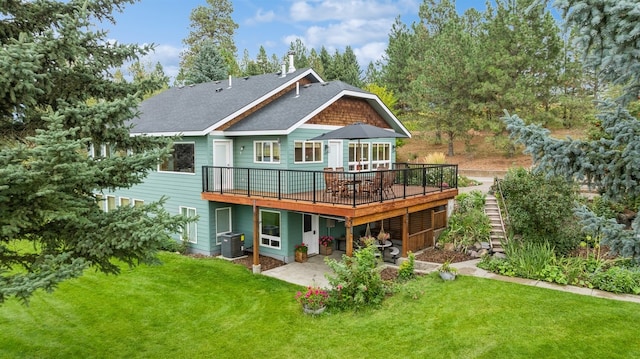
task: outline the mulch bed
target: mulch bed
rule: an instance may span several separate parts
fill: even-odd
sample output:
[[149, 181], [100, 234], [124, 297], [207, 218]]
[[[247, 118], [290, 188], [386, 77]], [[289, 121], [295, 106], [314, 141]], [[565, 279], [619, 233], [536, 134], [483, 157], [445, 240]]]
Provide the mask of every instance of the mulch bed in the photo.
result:
[[416, 256], [416, 260], [434, 263], [443, 263], [448, 260], [452, 263], [467, 261], [475, 259], [474, 258], [464, 253], [456, 251], [449, 251], [432, 247], [430, 247], [419, 253]]
[[[267, 256], [259, 255], [259, 259], [261, 266], [261, 271], [266, 271], [286, 264], [282, 261]], [[246, 257], [235, 259], [232, 262], [237, 264], [244, 265], [247, 269], [252, 270], [253, 262], [253, 255], [251, 254]]]

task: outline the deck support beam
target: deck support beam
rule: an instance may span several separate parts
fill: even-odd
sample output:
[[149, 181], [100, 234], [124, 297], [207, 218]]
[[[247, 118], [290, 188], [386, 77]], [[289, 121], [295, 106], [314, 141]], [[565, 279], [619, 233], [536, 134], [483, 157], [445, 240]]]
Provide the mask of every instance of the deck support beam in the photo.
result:
[[260, 239], [259, 212], [259, 208], [256, 204], [255, 199], [253, 202], [253, 273], [257, 274], [261, 273], [261, 266], [259, 256]]

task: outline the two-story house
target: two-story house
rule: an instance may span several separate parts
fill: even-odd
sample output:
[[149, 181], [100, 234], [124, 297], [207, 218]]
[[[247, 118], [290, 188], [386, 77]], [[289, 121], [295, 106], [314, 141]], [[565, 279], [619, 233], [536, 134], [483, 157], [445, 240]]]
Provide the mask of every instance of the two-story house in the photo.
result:
[[295, 245], [305, 242], [310, 254], [318, 253], [320, 235], [330, 235], [344, 240], [337, 243], [349, 256], [367, 224], [374, 229], [383, 225], [403, 255], [433, 244], [434, 233], [446, 226], [446, 208], [457, 193], [457, 166], [396, 163], [396, 140], [392, 136], [357, 140], [341, 139], [318, 141], [313, 138], [346, 125], [364, 123], [410, 137], [408, 131], [377, 96], [339, 81], [324, 82], [312, 69], [286, 70], [282, 72], [171, 88], [141, 103], [139, 116], [133, 120], [132, 135], [159, 136], [177, 136], [172, 157], [148, 176], [142, 184], [105, 195], [105, 210], [118, 205], [132, 205], [168, 197], [165, 206], [170, 212], [199, 216], [199, 220], [184, 229], [182, 235], [189, 241], [192, 252], [210, 255], [221, 254], [221, 236], [230, 232], [243, 234], [243, 249], [253, 253], [254, 269], [259, 272], [259, 254], [289, 261], [293, 259]]

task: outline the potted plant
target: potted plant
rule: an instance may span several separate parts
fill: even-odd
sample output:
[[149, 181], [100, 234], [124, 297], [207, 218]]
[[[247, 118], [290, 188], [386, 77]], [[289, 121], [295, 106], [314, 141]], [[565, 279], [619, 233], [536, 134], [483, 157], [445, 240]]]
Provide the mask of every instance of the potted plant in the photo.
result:
[[320, 314], [326, 309], [326, 304], [328, 300], [329, 296], [328, 292], [325, 290], [316, 286], [308, 286], [305, 292], [298, 291], [295, 297], [297, 302], [301, 304], [304, 313], [313, 315]]
[[306, 262], [307, 258], [308, 246], [304, 243], [302, 243], [295, 246], [295, 261], [301, 263]]
[[439, 274], [442, 279], [445, 280], [454, 280], [456, 277], [458, 270], [455, 268], [451, 266], [451, 262], [450, 260], [446, 260], [438, 269]]
[[334, 240], [334, 237], [327, 235], [325, 236], [321, 236], [319, 240], [320, 244], [320, 253], [324, 255], [331, 255], [332, 253], [332, 247], [331, 247]]

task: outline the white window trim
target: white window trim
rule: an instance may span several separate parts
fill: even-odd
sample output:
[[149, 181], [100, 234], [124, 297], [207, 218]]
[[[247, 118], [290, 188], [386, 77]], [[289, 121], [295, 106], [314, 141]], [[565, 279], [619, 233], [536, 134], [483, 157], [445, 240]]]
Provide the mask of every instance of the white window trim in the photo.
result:
[[132, 204], [133, 206], [137, 206], [138, 201], [139, 202], [141, 207], [142, 206], [143, 206], [145, 202], [144, 200], [140, 199], [134, 199], [136, 198], [132, 199]]
[[[275, 236], [262, 234], [262, 214], [265, 212], [278, 213], [280, 221], [278, 226], [281, 230], [282, 213], [278, 211], [264, 210], [260, 209], [260, 224], [259, 228], [260, 236], [260, 246], [270, 248], [277, 249], [281, 249], [282, 245], [281, 232], [280, 230], [280, 236]], [[263, 238], [268, 240], [268, 244], [263, 244]], [[277, 241], [277, 246], [271, 245], [273, 241]]]
[[[384, 166], [388, 168], [389, 170], [391, 167], [391, 156], [392, 146], [390, 143], [386, 142], [377, 142], [371, 144], [371, 167], [372, 169], [376, 169], [377, 167]], [[388, 160], [375, 160], [373, 159], [375, 151], [375, 147], [379, 147], [377, 146], [388, 146], [388, 153], [389, 157]]]
[[231, 207], [224, 207], [220, 208], [216, 208], [215, 210], [216, 230], [216, 244], [221, 246], [222, 242], [218, 239], [221, 234], [227, 233], [229, 232], [218, 232], [219, 225], [218, 224], [218, 218], [217, 214], [219, 210], [227, 210], [229, 213], [229, 228], [233, 228], [232, 212]]
[[[191, 233], [187, 233], [187, 237], [189, 238], [188, 242], [191, 243], [197, 243], [197, 222], [193, 222], [194, 228], [194, 232], [192, 237]], [[190, 216], [189, 213], [190, 210], [193, 210], [193, 216], [197, 216], [197, 209], [193, 207], [181, 206], [179, 206], [179, 214], [183, 214], [183, 209], [187, 209], [187, 216]], [[188, 227], [183, 227], [180, 230], [180, 234], [181, 234], [180, 238], [183, 239], [182, 235], [185, 229], [186, 228], [188, 232]], [[188, 226], [191, 224], [186, 224], [186, 226]]]
[[[324, 143], [321, 141], [304, 141], [300, 140], [298, 141], [294, 141], [294, 163], [297, 164], [322, 163], [323, 163], [324, 159]], [[304, 156], [305, 152], [305, 146], [311, 146], [312, 151], [317, 143], [320, 147], [320, 158], [315, 160], [307, 161]], [[295, 154], [297, 144], [302, 144], [302, 153], [303, 157], [302, 161], [297, 161]]]
[[[352, 143], [357, 150], [358, 147], [362, 148], [366, 146], [367, 148], [366, 155], [368, 160], [364, 161], [351, 161], [347, 155], [348, 164], [348, 168], [347, 166], [349, 172], [354, 172], [369, 171], [371, 167], [371, 158], [372, 144], [368, 142], [364, 142], [350, 141], [347, 146], [349, 154]], [[356, 168], [359, 164], [362, 168]]]
[[169, 174], [188, 175], [192, 175], [190, 176], [196, 175], [196, 148], [195, 141], [184, 141], [180, 142], [174, 142], [173, 145], [182, 144], [189, 144], [193, 145], [194, 154], [193, 163], [193, 172], [166, 171], [162, 170], [161, 169], [162, 164], [158, 164], [157, 168], [157, 172], [162, 173]]
[[114, 210], [117, 208], [118, 204], [118, 203], [116, 200], [116, 196], [112, 195], [106, 195], [108, 196], [104, 196], [105, 201], [105, 205], [104, 208], [105, 212], [109, 212], [110, 211], [109, 206], [109, 199], [113, 199], [114, 208], [112, 209]]
[[[258, 140], [253, 142], [253, 162], [259, 164], [277, 164], [281, 163], [282, 152], [282, 148], [280, 144], [279, 140]], [[269, 161], [258, 161], [256, 158], [256, 154], [257, 144], [259, 143], [271, 143], [271, 160]], [[280, 153], [280, 158], [276, 161], [273, 160], [273, 144], [278, 144]]]

